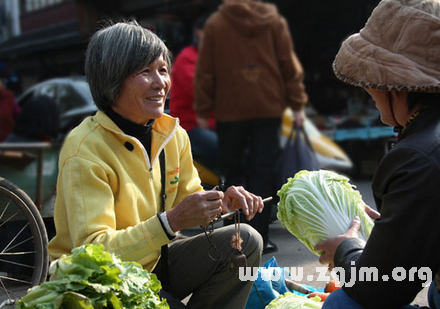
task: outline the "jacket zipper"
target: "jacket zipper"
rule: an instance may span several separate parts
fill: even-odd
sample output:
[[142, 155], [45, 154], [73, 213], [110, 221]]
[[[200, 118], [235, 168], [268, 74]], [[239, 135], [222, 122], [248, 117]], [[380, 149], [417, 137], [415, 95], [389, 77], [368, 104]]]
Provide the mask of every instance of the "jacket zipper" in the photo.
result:
[[153, 167], [158, 159], [161, 152], [167, 144], [175, 134], [177, 130], [178, 126], [179, 125], [176, 125], [171, 133], [167, 138], [162, 144], [158, 151], [157, 155], [151, 164], [150, 163], [149, 157], [147, 152], [146, 151], [145, 147], [132, 136], [124, 134], [125, 133], [119, 133], [123, 136], [131, 139], [135, 139], [137, 144], [139, 144], [141, 147], [150, 175], [149, 179], [153, 181], [153, 175], [152, 170], [153, 172]]
[[165, 150], [164, 149], [167, 144], [175, 134], [177, 130], [178, 126], [179, 125], [176, 125], [171, 133], [167, 138], [161, 145], [156, 156], [151, 165], [150, 170], [150, 179], [153, 180], [152, 168], [156, 163], [157, 162], [161, 152]]

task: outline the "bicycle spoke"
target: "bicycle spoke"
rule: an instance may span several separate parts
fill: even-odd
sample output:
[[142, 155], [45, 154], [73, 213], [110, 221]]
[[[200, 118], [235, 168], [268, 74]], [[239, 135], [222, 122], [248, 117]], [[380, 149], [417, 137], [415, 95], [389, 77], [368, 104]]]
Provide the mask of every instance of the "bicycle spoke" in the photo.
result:
[[16, 262], [13, 261], [0, 259], [0, 262], [2, 262], [6, 264], [9, 264], [18, 266], [25, 267], [29, 269], [33, 269], [36, 268], [32, 265], [25, 264]]
[[2, 283], [3, 285], [3, 280], [8, 281], [16, 282], [18, 283], [31, 284], [31, 282], [25, 280], [12, 277], [1, 276], [0, 274], [0, 280]]
[[11, 202], [10, 200], [5, 207], [3, 211], [0, 216], [0, 219], [2, 219]]
[[[0, 228], [5, 224], [12, 220], [15, 216], [19, 215], [19, 214], [18, 210], [17, 212], [13, 213], [14, 214], [10, 215], [11, 216], [3, 221], [3, 219], [1, 225], [0, 223]], [[4, 210], [1, 215], [0, 219], [2, 219], [5, 214], [6, 211], [9, 206], [10, 202], [6, 205], [6, 206]]]
[[9, 252], [2, 254], [0, 254], [0, 256], [16, 256], [23, 255], [34, 254], [37, 252], [35, 251], [19, 251], [15, 252]]
[[[3, 277], [1, 275], [0, 277], [0, 281], [2, 288], [7, 296], [8, 300], [11, 301], [12, 301], [12, 300], [5, 286], [3, 281]], [[6, 277], [5, 279], [7, 279]]]
[[28, 223], [23, 226], [23, 227], [15, 236], [5, 247], [1, 253], [2, 254], [4, 253], [17, 238], [29, 224], [30, 223]]
[[[28, 238], [14, 245], [15, 246], [11, 246], [8, 248], [4, 248], [6, 249], [1, 252], [0, 251], [0, 255], [8, 255], [12, 253], [13, 254], [17, 252], [11, 252], [11, 249], [13, 249], [29, 241], [31, 241], [33, 240], [33, 236], [32, 236]], [[8, 249], [7, 251], [5, 250]], [[33, 252], [35, 252], [34, 250]]]

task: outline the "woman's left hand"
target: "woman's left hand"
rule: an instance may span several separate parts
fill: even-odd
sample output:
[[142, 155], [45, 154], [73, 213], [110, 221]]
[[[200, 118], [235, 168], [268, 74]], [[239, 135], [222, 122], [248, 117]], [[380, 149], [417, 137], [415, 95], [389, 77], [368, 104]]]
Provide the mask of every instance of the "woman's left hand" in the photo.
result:
[[322, 252], [322, 254], [319, 259], [319, 262], [324, 265], [329, 265], [329, 270], [332, 270], [334, 267], [334, 256], [337, 249], [340, 244], [345, 240], [349, 238], [359, 238], [358, 233], [360, 228], [361, 222], [359, 217], [355, 216], [350, 225], [348, 229], [344, 234], [334, 237], [328, 239], [319, 243], [315, 247], [315, 251]]
[[242, 209], [243, 213], [248, 221], [249, 221], [254, 217], [257, 212], [260, 213], [264, 210], [264, 204], [261, 197], [253, 194], [247, 191], [241, 186], [230, 186], [226, 191], [223, 199], [222, 210], [223, 213], [227, 213], [233, 211], [237, 209]]
[[367, 205], [364, 206], [365, 211], [369, 217], [373, 220], [379, 219], [380, 217], [380, 213], [375, 210]]

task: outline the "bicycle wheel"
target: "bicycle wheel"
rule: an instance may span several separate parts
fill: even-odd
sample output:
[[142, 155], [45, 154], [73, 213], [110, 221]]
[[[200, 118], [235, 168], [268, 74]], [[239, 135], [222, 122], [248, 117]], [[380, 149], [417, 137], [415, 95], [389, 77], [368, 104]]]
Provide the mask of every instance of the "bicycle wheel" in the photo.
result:
[[13, 303], [24, 295], [28, 288], [37, 285], [46, 280], [49, 263], [47, 248], [48, 238], [43, 220], [37, 208], [27, 194], [15, 185], [4, 178], [0, 177], [0, 284], [0, 303], [7, 301]]

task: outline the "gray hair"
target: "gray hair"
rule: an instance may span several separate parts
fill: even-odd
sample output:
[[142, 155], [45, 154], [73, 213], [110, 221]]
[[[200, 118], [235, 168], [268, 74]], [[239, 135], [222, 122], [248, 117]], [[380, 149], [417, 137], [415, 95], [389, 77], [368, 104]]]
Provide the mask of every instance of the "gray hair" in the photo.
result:
[[170, 71], [171, 67], [171, 53], [161, 39], [155, 34], [149, 30], [142, 27], [135, 21], [129, 21], [109, 24], [95, 33], [92, 37], [87, 48], [85, 58], [85, 73], [95, 103], [100, 110], [106, 111], [115, 103], [117, 96], [124, 81], [131, 75], [140, 71], [146, 66], [152, 63], [162, 55]]

